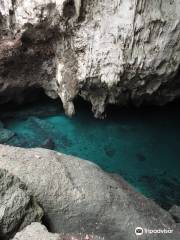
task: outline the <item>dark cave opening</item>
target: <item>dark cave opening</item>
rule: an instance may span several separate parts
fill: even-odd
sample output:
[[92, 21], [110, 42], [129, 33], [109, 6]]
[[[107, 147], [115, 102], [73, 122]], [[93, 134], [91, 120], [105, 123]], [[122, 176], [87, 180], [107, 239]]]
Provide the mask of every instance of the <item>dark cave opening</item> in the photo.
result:
[[72, 18], [76, 13], [76, 10], [74, 0], [67, 0], [64, 5], [63, 11], [63, 15], [64, 17], [70, 19], [68, 18]]
[[[25, 109], [37, 104], [38, 102], [44, 104], [53, 102], [56, 101], [50, 98], [45, 94], [43, 89], [37, 86], [38, 87], [31, 87], [27, 89], [8, 89], [8, 93], [10, 96], [10, 98], [5, 100], [5, 103], [4, 100], [4, 94], [0, 96], [0, 113], [3, 114], [3, 112], [11, 112], [18, 111], [22, 109]], [[59, 99], [60, 105], [61, 103]]]

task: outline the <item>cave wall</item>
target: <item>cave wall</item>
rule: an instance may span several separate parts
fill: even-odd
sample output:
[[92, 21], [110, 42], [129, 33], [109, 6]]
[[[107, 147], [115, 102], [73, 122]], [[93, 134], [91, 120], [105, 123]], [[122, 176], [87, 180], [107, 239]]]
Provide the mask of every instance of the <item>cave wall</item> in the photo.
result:
[[19, 101], [23, 101], [23, 94], [27, 88], [43, 88], [46, 94], [52, 98], [61, 98], [66, 113], [70, 116], [75, 113], [73, 101], [76, 96], [80, 96], [92, 103], [92, 109], [96, 117], [103, 117], [107, 104], [113, 104], [126, 105], [130, 103], [138, 106], [142, 104], [156, 104], [161, 105], [180, 97], [180, 81], [179, 76], [180, 54], [180, 0], [113, 0], [100, 0], [96, 1], [88, 0], [0, 0], [0, 102], [6, 102], [13, 98], [19, 98]]

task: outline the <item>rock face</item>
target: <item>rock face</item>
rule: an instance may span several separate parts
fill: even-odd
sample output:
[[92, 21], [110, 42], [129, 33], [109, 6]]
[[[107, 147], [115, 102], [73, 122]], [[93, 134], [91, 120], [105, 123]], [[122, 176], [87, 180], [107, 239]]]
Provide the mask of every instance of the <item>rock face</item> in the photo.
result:
[[26, 0], [0, 0], [0, 17], [1, 21], [0, 28], [0, 102], [6, 102], [14, 99], [20, 103], [29, 91], [32, 98], [35, 89], [43, 88], [48, 96], [52, 98], [61, 98], [66, 112], [69, 116], [75, 113], [73, 99], [78, 95], [92, 103], [92, 109], [96, 117], [102, 117], [107, 103], [123, 105], [130, 103], [137, 105], [144, 103], [163, 104], [180, 96], [180, 81], [178, 72], [180, 61], [180, 0], [169, 0], [165, 1], [159, 0], [114, 0], [113, 3], [109, 0], [95, 2], [91, 0], [49, 0], [45, 1], [41, 0], [30, 1]]
[[[132, 240], [136, 239], [135, 228], [139, 227], [151, 229], [173, 229], [174, 231], [171, 235], [165, 234], [158, 235], [158, 240], [180, 240], [180, 233], [176, 228], [176, 224], [170, 214], [155, 204], [154, 202], [147, 199], [140, 194], [135, 192], [124, 180], [118, 178], [114, 179], [103, 171], [93, 163], [70, 156], [65, 155], [48, 150], [42, 149], [24, 149], [0, 145], [0, 168], [6, 169], [10, 172], [19, 177], [22, 181], [26, 183], [31, 192], [37, 199], [45, 211], [45, 221], [50, 231], [54, 232], [74, 234], [82, 233], [87, 234], [95, 234], [108, 240]], [[145, 234], [142, 239], [148, 239], [149, 236]]]
[[32, 196], [28, 194], [27, 186], [17, 178], [10, 174], [5, 170], [0, 169], [0, 239], [10, 239], [16, 232], [21, 230], [32, 222], [37, 221], [41, 221], [42, 215], [43, 217], [43, 212], [39, 205], [36, 202]]
[[35, 223], [35, 222], [25, 228], [24, 230], [16, 234], [13, 240], [45, 240], [60, 240], [59, 235], [57, 234], [53, 234], [48, 232], [45, 226], [44, 226], [39, 223]]
[[28, 226], [22, 231], [16, 234], [13, 240], [52, 240], [104, 240], [101, 238], [96, 236], [90, 235], [75, 235], [53, 234], [48, 232], [45, 226], [44, 226], [39, 223], [32, 223], [32, 224]]

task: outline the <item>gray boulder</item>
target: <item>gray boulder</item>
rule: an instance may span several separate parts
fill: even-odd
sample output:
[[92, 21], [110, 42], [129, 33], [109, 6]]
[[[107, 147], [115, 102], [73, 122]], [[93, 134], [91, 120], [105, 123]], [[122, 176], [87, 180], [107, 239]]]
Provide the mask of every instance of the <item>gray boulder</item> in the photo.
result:
[[4, 239], [4, 240], [8, 239], [14, 235], [17, 231], [21, 230], [32, 222], [35, 221], [41, 221], [42, 215], [43, 217], [43, 212], [41, 208], [37, 203], [32, 196], [28, 194], [28, 191], [26, 185], [20, 181], [20, 179], [8, 173], [6, 170], [0, 169], [0, 239]]
[[[123, 179], [115, 180], [93, 163], [45, 149], [24, 149], [0, 145], [0, 168], [4, 168], [20, 178], [28, 187], [31, 192], [38, 200], [45, 212], [45, 220], [51, 231], [59, 233], [79, 233], [89, 234], [93, 233], [106, 239], [111, 240], [132, 240], [136, 239], [135, 231], [136, 227], [140, 227], [148, 229], [175, 229], [171, 235], [167, 234], [158, 234], [158, 240], [180, 240], [180, 234], [176, 229], [176, 223], [170, 214], [166, 211], [162, 209], [152, 201], [146, 198], [132, 189]], [[149, 239], [149, 234], [144, 234], [141, 239]]]
[[16, 234], [13, 240], [52, 240], [103, 240], [102, 238], [92, 235], [87, 235], [89, 234], [84, 235], [80, 234], [76, 235], [66, 234], [53, 234], [48, 232], [45, 226], [41, 225], [40, 223], [35, 222], [25, 228], [24, 230]]

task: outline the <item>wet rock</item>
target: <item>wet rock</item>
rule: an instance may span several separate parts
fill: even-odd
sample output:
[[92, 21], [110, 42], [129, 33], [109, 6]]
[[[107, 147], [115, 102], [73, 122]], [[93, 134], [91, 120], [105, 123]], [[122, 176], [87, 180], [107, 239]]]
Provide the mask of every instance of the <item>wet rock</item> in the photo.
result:
[[180, 223], [180, 206], [175, 205], [173, 206], [172, 207], [169, 211], [170, 213], [173, 217], [177, 223]]
[[[152, 201], [139, 194], [132, 188], [121, 178], [117, 181], [103, 171], [93, 163], [45, 149], [24, 149], [0, 145], [0, 167], [8, 170], [26, 183], [29, 189], [43, 207], [45, 214], [45, 221], [50, 231], [68, 234], [80, 233], [89, 234], [93, 233], [108, 240], [110, 239], [117, 240], [121, 239], [128, 240], [136, 240], [134, 232], [137, 226], [151, 229], [158, 228], [162, 229], [166, 228], [175, 229], [176, 223], [169, 213], [161, 208]], [[171, 240], [176, 240], [180, 239], [180, 231], [174, 231], [171, 235]], [[159, 235], [157, 240], [169, 240], [169, 236], [165, 235]], [[143, 240], [149, 238], [145, 234]]]
[[[40, 138], [35, 137], [31, 139], [32, 140], [28, 142], [32, 144], [31, 146], [33, 147], [37, 147], [38, 146], [50, 149], [53, 149], [56, 142], [63, 148], [67, 148], [71, 147], [73, 143], [72, 142], [69, 138], [62, 133], [57, 133], [55, 129], [54, 128], [53, 124], [49, 123], [46, 121], [42, 119], [35, 117], [29, 117], [26, 122], [28, 128], [32, 129], [32, 132], [38, 133], [39, 137]], [[55, 140], [53, 141], [52, 142], [51, 135], [52, 134], [55, 136]], [[43, 146], [45, 144], [46, 147]], [[42, 144], [43, 141], [43, 145]], [[49, 148], [48, 146], [49, 144]]]
[[14, 134], [16, 135], [12, 138], [8, 140], [7, 144], [12, 146], [21, 147], [29, 147], [29, 145], [28, 140], [30, 139], [23, 137], [25, 136], [19, 136], [18, 134]]
[[143, 188], [148, 190], [146, 191], [149, 192], [151, 197], [152, 198], [160, 205], [165, 209], [169, 209], [172, 205], [179, 205], [180, 203], [180, 195], [179, 188], [180, 184], [178, 180], [179, 179], [170, 178], [161, 174], [157, 174], [159, 175], [154, 175], [152, 176], [148, 175], [142, 176], [138, 179]]
[[46, 228], [46, 227], [42, 225], [39, 223], [32, 223], [32, 224], [28, 226], [22, 231], [16, 234], [14, 238], [12, 240], [51, 240], [104, 240], [101, 238], [93, 235], [75, 234], [77, 235], [67, 234], [57, 234], [49, 233]]
[[141, 181], [151, 185], [155, 185], [156, 184], [158, 180], [156, 176], [144, 175], [145, 176], [141, 176], [139, 179], [139, 181]]
[[11, 238], [16, 232], [21, 230], [28, 225], [35, 221], [41, 221], [42, 215], [43, 217], [43, 212], [41, 208], [32, 196], [33, 195], [29, 195], [28, 190], [25, 184], [21, 182], [18, 178], [10, 174], [5, 170], [0, 169], [0, 239], [6, 240]]
[[15, 133], [14, 133], [10, 130], [4, 128], [0, 128], [0, 143], [3, 144], [1, 143], [6, 143], [12, 138], [15, 136]]
[[49, 132], [51, 128], [51, 125], [47, 123], [42, 119], [40, 119], [36, 117], [29, 117], [25, 122], [24, 128], [27, 129], [26, 133], [24, 134], [19, 134], [22, 139], [24, 139], [28, 146], [29, 147], [34, 147], [41, 146], [42, 144], [46, 143], [47, 140], [50, 139], [50, 134]]
[[63, 148], [67, 148], [72, 146], [73, 144], [71, 140], [70, 139], [69, 140], [67, 136], [66, 138], [66, 136], [62, 134], [59, 139], [60, 142], [60, 146], [61, 144]]
[[39, 132], [42, 132], [42, 135], [46, 133], [46, 130], [51, 127], [50, 124], [49, 124], [45, 121], [44, 120], [37, 117], [28, 117], [27, 121], [27, 125], [33, 129], [34, 129]]
[[45, 140], [40, 147], [52, 150], [54, 149], [55, 145], [52, 139], [50, 138], [49, 138]]

